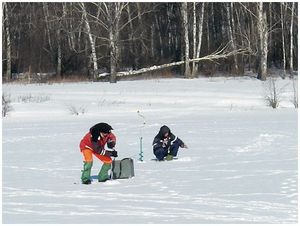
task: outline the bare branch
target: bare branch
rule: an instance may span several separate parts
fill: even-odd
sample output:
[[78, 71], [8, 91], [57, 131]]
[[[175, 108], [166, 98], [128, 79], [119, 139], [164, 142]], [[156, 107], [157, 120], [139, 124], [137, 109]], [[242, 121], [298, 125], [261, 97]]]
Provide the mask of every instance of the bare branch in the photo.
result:
[[[249, 48], [242, 49], [238, 49], [233, 51], [227, 52], [228, 47], [230, 43], [230, 42], [223, 47], [221, 47], [213, 53], [206, 56], [194, 59], [189, 59], [189, 62], [197, 62], [207, 60], [211, 61], [215, 61], [219, 59], [225, 59], [232, 56], [242, 54], [248, 53], [250, 50]], [[150, 67], [144, 68], [137, 70], [133, 70], [125, 72], [118, 72], [117, 75], [119, 77], [131, 75], [135, 75], [153, 71], [160, 70], [166, 68], [177, 66], [181, 65], [185, 63], [185, 61], [177, 61], [179, 62], [174, 62], [166, 64], [156, 66], [156, 65]]]

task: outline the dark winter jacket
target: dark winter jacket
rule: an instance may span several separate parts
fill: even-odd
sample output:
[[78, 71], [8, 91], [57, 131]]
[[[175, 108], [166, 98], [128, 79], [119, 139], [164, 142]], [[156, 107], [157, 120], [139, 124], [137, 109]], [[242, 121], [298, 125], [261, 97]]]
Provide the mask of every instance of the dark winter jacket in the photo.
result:
[[[165, 125], [160, 128], [159, 132], [155, 137], [153, 141], [153, 151], [155, 151], [158, 149], [163, 148], [166, 150], [168, 150], [171, 145], [175, 142], [178, 142], [178, 144], [181, 148], [182, 147], [184, 146], [184, 142], [179, 138], [173, 134], [172, 134], [170, 129], [166, 126]], [[168, 136], [166, 137], [163, 136], [167, 133], [168, 133]]]

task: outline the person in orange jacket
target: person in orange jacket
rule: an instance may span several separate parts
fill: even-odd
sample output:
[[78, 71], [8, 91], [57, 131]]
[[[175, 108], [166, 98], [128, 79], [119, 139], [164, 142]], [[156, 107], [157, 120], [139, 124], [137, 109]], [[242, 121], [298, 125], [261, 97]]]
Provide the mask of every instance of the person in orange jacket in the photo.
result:
[[[83, 137], [80, 143], [80, 149], [84, 159], [84, 164], [82, 172], [81, 180], [83, 184], [91, 184], [90, 174], [91, 176], [91, 170], [93, 163], [93, 155], [103, 162], [101, 169], [98, 175], [98, 181], [103, 182], [109, 179], [108, 171], [111, 169], [111, 165], [112, 161], [111, 157], [117, 157], [118, 155], [116, 150], [114, 149], [116, 144], [116, 136], [110, 131], [114, 129], [108, 124], [102, 122], [97, 124], [90, 128], [89, 132]], [[109, 150], [106, 150], [105, 145], [106, 145]]]

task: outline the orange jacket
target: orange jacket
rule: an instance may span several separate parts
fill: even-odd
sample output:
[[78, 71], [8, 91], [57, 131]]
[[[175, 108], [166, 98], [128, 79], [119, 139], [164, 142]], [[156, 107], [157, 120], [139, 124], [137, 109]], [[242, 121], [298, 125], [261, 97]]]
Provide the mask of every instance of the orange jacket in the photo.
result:
[[[88, 132], [83, 138], [80, 143], [80, 149], [81, 151], [85, 149], [89, 149], [94, 151], [91, 139], [92, 136], [90, 132]], [[103, 137], [102, 136], [100, 140], [98, 140], [98, 144], [101, 146], [102, 150], [105, 149], [105, 145], [109, 140], [112, 141], [116, 142], [116, 137], [113, 133], [109, 133], [107, 136]]]

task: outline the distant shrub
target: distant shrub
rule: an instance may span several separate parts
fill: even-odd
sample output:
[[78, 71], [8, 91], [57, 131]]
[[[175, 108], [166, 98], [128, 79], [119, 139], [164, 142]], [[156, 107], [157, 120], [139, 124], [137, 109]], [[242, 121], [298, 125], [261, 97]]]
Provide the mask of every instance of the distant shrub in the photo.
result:
[[[119, 106], [124, 104], [127, 102], [124, 100], [108, 100], [103, 97], [101, 97], [98, 102], [98, 107], [103, 108], [105, 106]], [[122, 93], [120, 93], [120, 96], [122, 96]]]
[[18, 97], [18, 102], [30, 103], [31, 102], [36, 103], [40, 103], [45, 102], [50, 100], [50, 96], [45, 94], [32, 95], [31, 93], [27, 94], [26, 94]]
[[297, 109], [298, 107], [298, 83], [294, 77], [293, 79], [293, 97], [292, 102], [295, 108]]
[[78, 108], [77, 107], [73, 105], [69, 105], [68, 108], [69, 112], [73, 115], [77, 115], [82, 114], [82, 115], [86, 113], [86, 109], [83, 107], [82, 106]]
[[268, 105], [269, 106], [275, 109], [276, 108], [278, 108], [280, 101], [281, 103], [281, 98], [284, 91], [285, 86], [279, 88], [277, 83], [276, 85], [276, 79], [272, 77], [270, 77], [268, 81], [265, 82], [265, 100]]
[[6, 94], [2, 94], [2, 117], [6, 117], [9, 111], [10, 112], [12, 110], [10, 96], [4, 95]]

